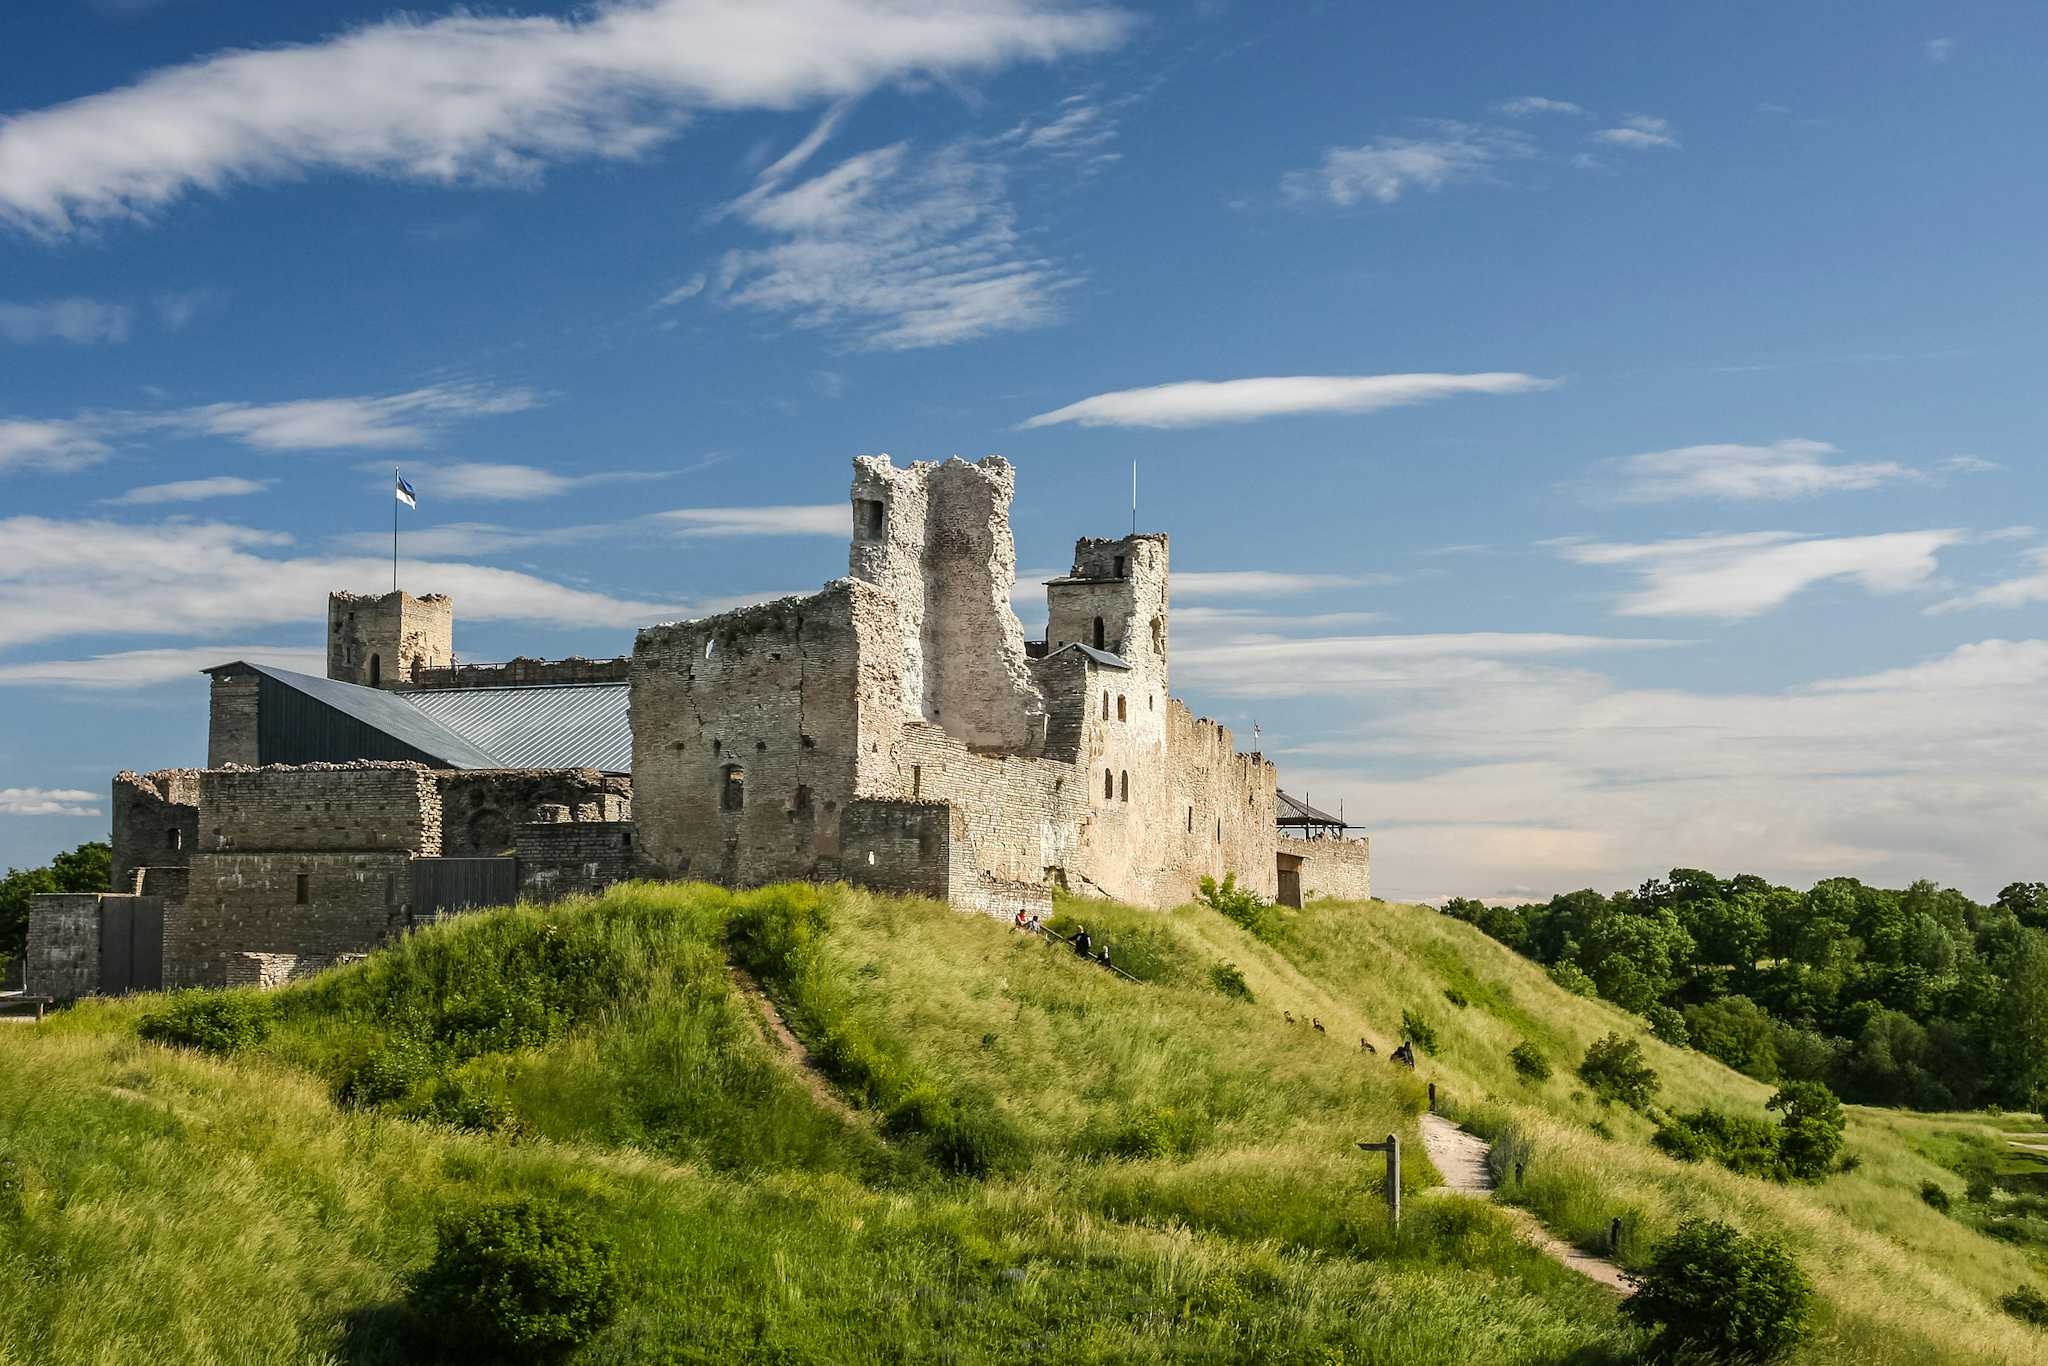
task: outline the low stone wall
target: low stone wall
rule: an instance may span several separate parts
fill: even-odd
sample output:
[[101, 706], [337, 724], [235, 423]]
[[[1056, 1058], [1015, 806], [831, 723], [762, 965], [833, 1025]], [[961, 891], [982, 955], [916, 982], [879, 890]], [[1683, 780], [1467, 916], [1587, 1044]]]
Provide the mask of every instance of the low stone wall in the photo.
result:
[[1370, 859], [1370, 842], [1369, 838], [1309, 840], [1283, 836], [1276, 838], [1276, 852], [1301, 857], [1301, 888], [1304, 901], [1320, 898], [1330, 898], [1348, 901], [1363, 901], [1371, 898]]
[[635, 877], [638, 864], [635, 827], [631, 821], [561, 821], [528, 822], [517, 827], [515, 843], [520, 896], [541, 902], [579, 894], [594, 894], [611, 885]]
[[100, 893], [56, 893], [31, 896], [24, 966], [27, 993], [66, 1000], [96, 992], [99, 978]]
[[952, 883], [952, 809], [943, 802], [865, 800], [850, 801], [840, 821], [842, 873], [849, 883], [887, 894], [948, 899]]
[[232, 987], [253, 987], [266, 990], [274, 989], [329, 969], [362, 960], [366, 955], [359, 953], [347, 953], [329, 956], [276, 953], [244, 952], [227, 959], [224, 985]]
[[464, 688], [625, 682], [630, 675], [631, 656], [602, 659], [572, 657], [556, 660], [522, 657], [499, 663], [420, 667], [411, 678], [392, 680], [393, 690], [440, 690]]
[[124, 771], [113, 777], [111, 792], [111, 853], [110, 888], [115, 891], [134, 892], [134, 875], [139, 868], [188, 866], [198, 843], [200, 782], [201, 770], [174, 769], [142, 774]]
[[399, 933], [410, 919], [410, 854], [405, 852], [293, 852], [201, 854], [194, 866], [190, 892], [176, 914], [166, 907], [165, 986], [221, 985], [242, 953], [281, 954], [312, 960], [371, 952]]

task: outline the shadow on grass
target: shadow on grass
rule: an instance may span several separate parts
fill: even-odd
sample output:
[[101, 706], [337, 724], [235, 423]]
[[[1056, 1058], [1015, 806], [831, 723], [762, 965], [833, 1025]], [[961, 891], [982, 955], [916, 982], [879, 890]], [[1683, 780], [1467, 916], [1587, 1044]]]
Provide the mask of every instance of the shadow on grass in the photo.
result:
[[444, 1360], [418, 1314], [403, 1301], [392, 1301], [353, 1310], [343, 1317], [339, 1359], [351, 1366], [406, 1366], [410, 1363]]

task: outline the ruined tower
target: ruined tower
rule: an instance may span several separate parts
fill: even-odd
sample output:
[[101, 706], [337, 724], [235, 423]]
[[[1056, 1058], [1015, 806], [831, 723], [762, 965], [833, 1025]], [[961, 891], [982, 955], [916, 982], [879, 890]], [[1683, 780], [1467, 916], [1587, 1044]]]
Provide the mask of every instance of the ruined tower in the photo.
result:
[[420, 668], [445, 667], [452, 663], [452, 598], [435, 593], [418, 598], [396, 591], [380, 595], [361, 595], [345, 592], [329, 593], [326, 674], [331, 679], [371, 687], [388, 687], [412, 680]]

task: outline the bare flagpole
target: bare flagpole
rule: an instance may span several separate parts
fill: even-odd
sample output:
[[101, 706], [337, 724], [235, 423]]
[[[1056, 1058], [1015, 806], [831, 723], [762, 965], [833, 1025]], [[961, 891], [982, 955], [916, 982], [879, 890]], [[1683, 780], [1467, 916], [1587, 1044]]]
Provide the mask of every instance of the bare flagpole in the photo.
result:
[[1137, 512], [1138, 500], [1138, 462], [1134, 459], [1132, 469], [1132, 534], [1136, 536], [1138, 528]]
[[393, 524], [393, 590], [395, 595], [399, 590], [398, 561], [398, 536], [399, 532], [397, 511], [398, 501], [396, 494], [400, 475], [399, 467], [394, 466], [394, 481], [391, 501]]

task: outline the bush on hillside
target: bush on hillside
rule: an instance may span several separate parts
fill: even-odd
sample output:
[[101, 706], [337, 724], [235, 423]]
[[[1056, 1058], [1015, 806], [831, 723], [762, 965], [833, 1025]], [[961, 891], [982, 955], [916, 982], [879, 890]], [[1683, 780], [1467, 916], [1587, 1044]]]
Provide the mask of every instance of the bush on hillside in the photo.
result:
[[1252, 1002], [1255, 998], [1241, 970], [1235, 964], [1222, 963], [1211, 966], [1210, 980], [1215, 989], [1226, 996], [1246, 1002]]
[[1796, 1179], [1816, 1180], [1826, 1175], [1834, 1166], [1844, 1144], [1845, 1122], [1839, 1101], [1827, 1087], [1817, 1082], [1796, 1082], [1783, 1087], [1765, 1104], [1768, 1110], [1782, 1113], [1779, 1148], [1787, 1173]]
[[1238, 887], [1234, 873], [1227, 873], [1220, 885], [1214, 878], [1204, 875], [1198, 883], [1199, 898], [1203, 903], [1262, 940], [1271, 938], [1274, 930], [1270, 904], [1249, 888]]
[[1566, 960], [1549, 967], [1548, 974], [1554, 983], [1569, 993], [1590, 999], [1597, 996], [1597, 988], [1592, 978], [1574, 963]]
[[1654, 1004], [1643, 1013], [1653, 1036], [1665, 1043], [1675, 1047], [1687, 1047], [1690, 1042], [1690, 1034], [1681, 1011], [1666, 1005]]
[[1589, 1047], [1577, 1073], [1592, 1092], [1604, 1102], [1618, 1102], [1639, 1110], [1647, 1108], [1660, 1086], [1657, 1074], [1644, 1060], [1640, 1043], [1633, 1039], [1625, 1039], [1616, 1033], [1610, 1033]]
[[1714, 1161], [1742, 1175], [1783, 1181], [1787, 1174], [1781, 1153], [1779, 1129], [1761, 1117], [1738, 1115], [1710, 1107], [1665, 1119], [1652, 1137], [1653, 1144], [1668, 1154], [1685, 1162]]
[[1434, 1054], [1440, 1051], [1438, 1035], [1430, 1021], [1414, 1011], [1404, 1010], [1402, 1017], [1402, 1031], [1404, 1037], [1420, 1047], [1426, 1052]]
[[1922, 1183], [1920, 1190], [1920, 1198], [1930, 1207], [1942, 1214], [1948, 1214], [1952, 1208], [1952, 1197], [1945, 1187], [1934, 1181], [1928, 1180]]
[[202, 991], [181, 994], [163, 1009], [146, 1014], [137, 1024], [137, 1033], [143, 1040], [167, 1045], [193, 1048], [222, 1057], [260, 1042], [270, 1034], [275, 1014], [273, 1001], [251, 992]]
[[2023, 1322], [2039, 1327], [2048, 1327], [2048, 1298], [2030, 1286], [2022, 1285], [2002, 1297], [2000, 1303], [2005, 1312]]
[[1532, 1043], [1526, 1040], [1517, 1044], [1509, 1053], [1509, 1059], [1516, 1072], [1525, 1082], [1538, 1083], [1548, 1080], [1552, 1076], [1553, 1069], [1547, 1057]]
[[1455, 988], [1444, 988], [1443, 993], [1446, 1000], [1455, 1007], [1462, 1009], [1469, 1007], [1469, 1001], [1462, 991]]
[[454, 1352], [466, 1357], [529, 1362], [549, 1361], [592, 1337], [611, 1320], [621, 1296], [621, 1280], [610, 1245], [589, 1235], [571, 1213], [559, 1205], [535, 1199], [514, 1199], [443, 1217], [439, 1225], [437, 1250], [432, 1262], [413, 1279], [409, 1300], [424, 1326]]
[[1674, 1235], [1656, 1250], [1638, 1293], [1623, 1304], [1623, 1313], [1654, 1333], [1659, 1347], [1667, 1354], [1689, 1353], [1719, 1360], [1766, 1361], [1781, 1355], [1803, 1336], [1811, 1291], [1805, 1276], [1783, 1245], [1769, 1238], [1745, 1235], [1728, 1223], [1693, 1218], [1682, 1223]]
[[404, 1099], [431, 1068], [420, 1049], [393, 1043], [374, 1050], [346, 1074], [336, 1090], [337, 1101], [345, 1106], [373, 1107]]

